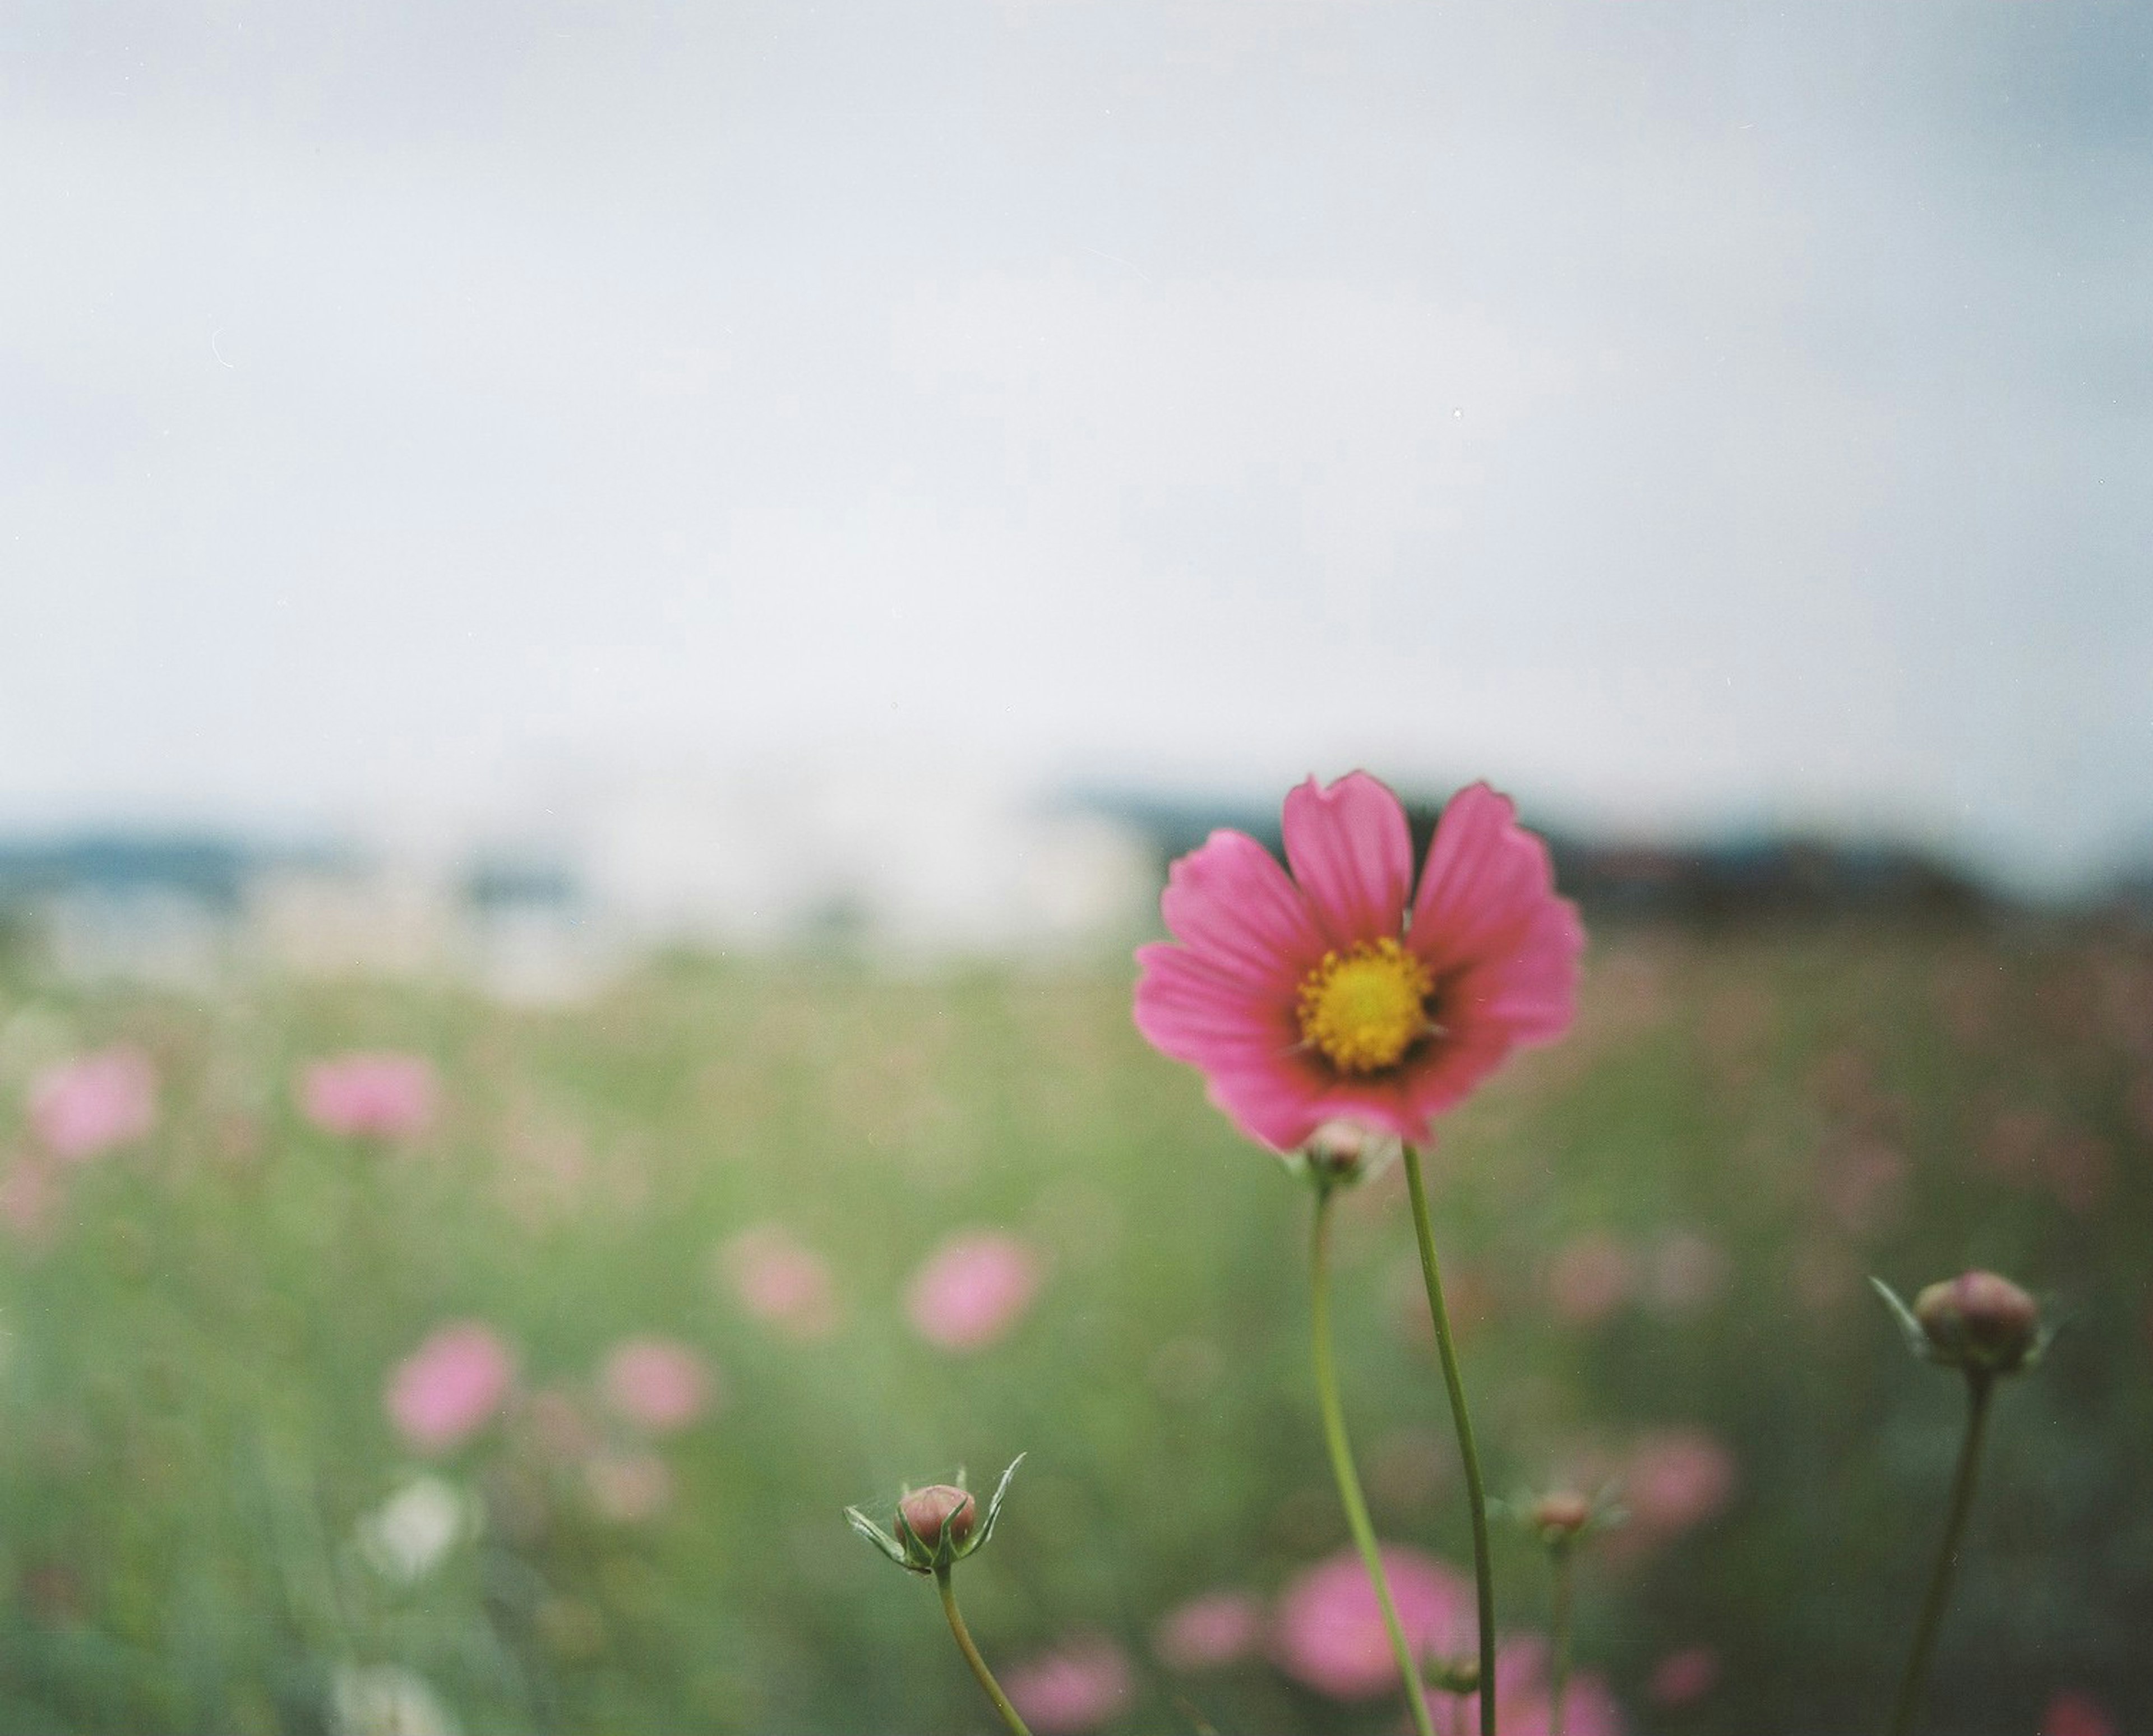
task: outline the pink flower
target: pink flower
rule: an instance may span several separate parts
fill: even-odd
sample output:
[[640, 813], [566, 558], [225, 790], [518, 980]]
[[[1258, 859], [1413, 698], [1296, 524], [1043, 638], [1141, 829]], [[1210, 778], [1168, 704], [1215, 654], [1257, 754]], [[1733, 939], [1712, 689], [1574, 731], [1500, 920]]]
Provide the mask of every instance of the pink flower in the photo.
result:
[[396, 1053], [353, 1053], [313, 1063], [304, 1071], [300, 1085], [301, 1107], [307, 1118], [324, 1131], [346, 1137], [408, 1138], [423, 1132], [431, 1123], [436, 1107], [437, 1088], [434, 1068], [425, 1057]]
[[1170, 1668], [1188, 1673], [1221, 1667], [1244, 1658], [1255, 1650], [1261, 1637], [1264, 1616], [1256, 1601], [1246, 1593], [1228, 1591], [1200, 1596], [1166, 1613], [1153, 1631], [1153, 1654]]
[[1728, 1273], [1728, 1258], [1714, 1242], [1696, 1233], [1673, 1232], [1660, 1242], [1651, 1258], [1650, 1296], [1654, 1306], [1670, 1313], [1687, 1311], [1710, 1301], [1723, 1287]]
[[[1364, 1698], [1397, 1688], [1397, 1670], [1372, 1582], [1356, 1550], [1348, 1547], [1308, 1569], [1286, 1588], [1278, 1606], [1274, 1637], [1274, 1657], [1285, 1673], [1316, 1691], [1340, 1699]], [[1473, 1585], [1435, 1558], [1402, 1545], [1384, 1545], [1380, 1555], [1407, 1640], [1418, 1657], [1443, 1658], [1465, 1655], [1478, 1642]]]
[[1716, 1438], [1697, 1429], [1672, 1429], [1647, 1435], [1635, 1444], [1621, 1479], [1624, 1501], [1641, 1530], [1667, 1534], [1682, 1530], [1716, 1515], [1726, 1507], [1734, 1491], [1738, 1475], [1732, 1455]]
[[28, 1105], [30, 1128], [40, 1145], [52, 1155], [78, 1162], [147, 1134], [156, 1119], [156, 1077], [148, 1058], [133, 1047], [117, 1046], [55, 1064], [38, 1073], [30, 1084]]
[[672, 1474], [664, 1461], [647, 1448], [597, 1454], [585, 1465], [585, 1480], [593, 1506], [603, 1518], [620, 1523], [638, 1523], [653, 1517], [670, 1502], [674, 1489]]
[[2044, 1714], [2039, 1736], [2115, 1736], [2115, 1723], [2101, 1704], [2089, 1695], [2073, 1690], [2063, 1690], [2054, 1695]]
[[[1620, 1708], [1604, 1682], [1591, 1672], [1579, 1672], [1569, 1681], [1564, 1698], [1563, 1728], [1566, 1736], [1621, 1736], [1623, 1723]], [[1552, 1728], [1552, 1696], [1545, 1689], [1505, 1701], [1501, 1698], [1499, 1677], [1498, 1736], [1549, 1736]], [[1477, 1696], [1469, 1698], [1466, 1728], [1477, 1728], [1478, 1703]]]
[[464, 1321], [439, 1328], [391, 1372], [385, 1393], [386, 1408], [395, 1428], [414, 1449], [430, 1454], [442, 1453], [462, 1443], [486, 1423], [505, 1398], [513, 1377], [513, 1357], [498, 1335], [482, 1322]]
[[[1549, 1643], [1540, 1636], [1522, 1636], [1501, 1642], [1496, 1657], [1498, 1736], [1550, 1736], [1553, 1700], [1548, 1679]], [[1573, 1675], [1562, 1698], [1565, 1736], [1621, 1736], [1623, 1723], [1618, 1707], [1602, 1679], [1589, 1672]], [[1431, 1693], [1428, 1700], [1438, 1728], [1478, 1731], [1480, 1698], [1474, 1693], [1455, 1700]]]
[[1697, 1646], [1677, 1650], [1662, 1657], [1652, 1672], [1647, 1691], [1656, 1704], [1674, 1709], [1693, 1703], [1711, 1690], [1718, 1679], [1720, 1667], [1718, 1653], [1709, 1647]]
[[33, 1149], [19, 1155], [0, 1180], [0, 1219], [19, 1240], [31, 1244], [42, 1243], [50, 1230], [64, 1196], [61, 1179], [50, 1158]]
[[597, 1450], [600, 1439], [598, 1429], [578, 1397], [557, 1387], [546, 1387], [532, 1395], [523, 1408], [522, 1418], [529, 1439], [541, 1456], [557, 1465], [571, 1465], [581, 1461]]
[[792, 1337], [804, 1341], [827, 1337], [838, 1324], [839, 1312], [831, 1270], [822, 1257], [781, 1226], [774, 1224], [750, 1227], [731, 1238], [720, 1251], [720, 1264], [741, 1304], [751, 1315]]
[[1605, 1233], [1591, 1232], [1573, 1238], [1557, 1253], [1549, 1273], [1550, 1301], [1557, 1316], [1578, 1326], [1598, 1324], [1621, 1306], [1630, 1294], [1635, 1278], [1634, 1261], [1621, 1243]]
[[1040, 1260], [1030, 1245], [1005, 1232], [981, 1231], [955, 1235], [939, 1245], [914, 1274], [908, 1291], [907, 1310], [915, 1329], [929, 1342], [946, 1350], [965, 1351], [983, 1347], [1004, 1336], [1027, 1310], [1043, 1278]]
[[[1537, 1703], [1544, 1718], [1547, 1698], [1546, 1677], [1550, 1651], [1548, 1642], [1536, 1634], [1502, 1638], [1499, 1642], [1495, 1658], [1499, 1736], [1515, 1736], [1522, 1720], [1531, 1716], [1531, 1708]], [[1480, 1696], [1476, 1693], [1454, 1698], [1431, 1691], [1427, 1698], [1438, 1730], [1448, 1724], [1458, 1729], [1478, 1731]], [[1575, 1701], [1565, 1696], [1566, 1708]]]
[[607, 1404], [620, 1418], [654, 1433], [669, 1433], [686, 1428], [702, 1416], [714, 1401], [715, 1379], [708, 1366], [696, 1351], [673, 1341], [654, 1336], [623, 1340], [607, 1357], [599, 1382]]
[[1248, 1135], [1283, 1152], [1301, 1146], [1326, 1122], [1358, 1123], [1413, 1142], [1429, 1138], [1434, 1116], [1458, 1102], [1519, 1046], [1553, 1041], [1570, 1024], [1583, 930], [1572, 905], [1555, 896], [1545, 846], [1515, 825], [1513, 804], [1481, 783], [1461, 791], [1443, 810], [1415, 893], [1408, 825], [1398, 798], [1374, 777], [1357, 771], [1325, 788], [1313, 779], [1287, 794], [1283, 814], [1289, 875], [1253, 837], [1223, 829], [1174, 865], [1160, 908], [1174, 940], [1140, 948], [1135, 1022], [1153, 1046], [1205, 1073], [1212, 1101]]
[[1087, 1730], [1112, 1718], [1127, 1701], [1132, 1687], [1129, 1666], [1121, 1650], [1105, 1637], [1084, 1637], [1021, 1665], [1010, 1672], [1004, 1686], [1011, 1703], [1029, 1724], [1045, 1733]]

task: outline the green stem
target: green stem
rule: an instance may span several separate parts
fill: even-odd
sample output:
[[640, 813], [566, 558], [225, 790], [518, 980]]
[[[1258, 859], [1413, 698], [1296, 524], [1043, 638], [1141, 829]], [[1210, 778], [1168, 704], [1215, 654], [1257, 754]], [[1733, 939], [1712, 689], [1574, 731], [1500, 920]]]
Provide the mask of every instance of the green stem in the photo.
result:
[[981, 1687], [1014, 1736], [1031, 1736], [1031, 1733], [1001, 1688], [970, 1635], [955, 1599], [949, 1571], [946, 1566], [936, 1571], [935, 1577], [942, 1604], [955, 1642]]
[[1965, 1525], [1972, 1504], [1993, 1382], [1987, 1373], [1968, 1371], [1968, 1409], [1965, 1431], [1953, 1479], [1947, 1520], [1939, 1551], [1916, 1625], [1913, 1643], [1889, 1725], [1890, 1736], [1906, 1736], [1913, 1729], [1942, 1617], [1949, 1599]]
[[1551, 1619], [1553, 1656], [1552, 1668], [1552, 1696], [1549, 1723], [1549, 1736], [1563, 1736], [1566, 1697], [1570, 1667], [1572, 1611], [1574, 1588], [1574, 1552], [1571, 1539], [1563, 1538], [1555, 1544], [1551, 1550], [1554, 1572], [1554, 1592]]
[[1332, 1468], [1350, 1528], [1375, 1590], [1388, 1637], [1402, 1675], [1417, 1736], [1435, 1736], [1420, 1672], [1399, 1621], [1354, 1464], [1340, 1403], [1331, 1342], [1329, 1300], [1328, 1223], [1332, 1189], [1319, 1182], [1311, 1235], [1311, 1266], [1313, 1364], [1319, 1401]]
[[1407, 1143], [1403, 1155], [1424, 1282], [1463, 1462], [1473, 1535], [1478, 1606], [1480, 1726], [1483, 1736], [1496, 1736], [1495, 1636], [1492, 1561], [1483, 1478], [1443, 1296], [1418, 1153]]

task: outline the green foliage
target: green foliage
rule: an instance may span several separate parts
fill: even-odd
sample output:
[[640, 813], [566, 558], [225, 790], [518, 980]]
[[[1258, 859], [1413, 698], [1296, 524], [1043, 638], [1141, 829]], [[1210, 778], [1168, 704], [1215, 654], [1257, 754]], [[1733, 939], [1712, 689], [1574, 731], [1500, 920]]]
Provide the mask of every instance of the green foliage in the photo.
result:
[[[989, 1724], [927, 1588], [874, 1560], [838, 1515], [973, 1464], [1031, 1456], [991, 1549], [964, 1565], [966, 1614], [999, 1670], [1079, 1632], [1118, 1641], [1138, 1674], [1127, 1730], [1182, 1728], [1178, 1695], [1224, 1731], [1390, 1731], [1396, 1705], [1331, 1706], [1256, 1660], [1183, 1678], [1151, 1657], [1151, 1626], [1178, 1601], [1226, 1586], [1265, 1595], [1344, 1540], [1305, 1369], [1305, 1193], [1205, 1106], [1198, 1079], [1148, 1051], [1129, 1026], [1125, 972], [892, 980], [824, 959], [734, 967], [674, 960], [579, 1009], [515, 1011], [435, 988], [237, 985], [213, 998], [66, 990], [17, 974], [0, 987], [0, 1153], [28, 1162], [27, 1082], [55, 1056], [122, 1041], [143, 1047], [164, 1082], [154, 1137], [63, 1169], [49, 1220], [0, 1240], [0, 1729], [303, 1732], [335, 1727], [338, 1683], [365, 1666], [413, 1671], [466, 1731], [965, 1731]], [[1731, 1453], [1736, 1478], [1723, 1509], [1658, 1530], [1632, 1488], [1633, 1520], [1581, 1550], [1579, 1663], [1610, 1680], [1638, 1730], [1802, 1731], [1870, 1725], [1888, 1697], [1927, 1567], [1962, 1404], [1956, 1376], [1911, 1364], [1866, 1275], [1907, 1291], [1976, 1264], [2014, 1275], [2070, 1320], [2041, 1367], [2003, 1392], [1932, 1701], [1936, 1728], [2025, 1732], [2059, 1687], [2094, 1692], [2129, 1729], [2153, 1723], [2153, 1469], [2145, 1252], [2153, 1224], [2153, 949], [2120, 934], [1861, 929], [1603, 939], [1573, 1037], [1520, 1061], [1449, 1122], [1428, 1168], [1489, 1477], [1497, 1488], [1602, 1487], [1650, 1433], [1697, 1430]], [[1347, 1410], [1383, 1534], [1465, 1562], [1468, 1534], [1397, 1171], [1341, 1204], [1339, 1338]], [[721, 1372], [724, 1402], [705, 1422], [656, 1442], [672, 1494], [647, 1519], [609, 1518], [578, 1469], [536, 1448], [530, 1394], [585, 1395], [616, 1341], [655, 1332], [698, 1347]], [[440, 1323], [483, 1319], [517, 1348], [522, 1399], [466, 1444], [434, 1461], [400, 1443], [383, 1411], [387, 1373]], [[1029, 1238], [1048, 1264], [1038, 1301], [1005, 1340], [962, 1355], [921, 1342], [903, 1310], [909, 1275], [949, 1231], [990, 1224]], [[408, 1048], [440, 1068], [443, 1114], [406, 1146], [332, 1138], [297, 1114], [291, 1082], [308, 1059], [349, 1048]], [[793, 1338], [742, 1307], [721, 1251], [745, 1229], [773, 1224], [829, 1258], [842, 1312], [827, 1336]], [[484, 1517], [410, 1581], [383, 1571], [359, 1541], [368, 1519], [423, 1471]], [[1692, 1645], [1721, 1654], [1720, 1683], [1687, 1709], [1655, 1707], [1646, 1686], [1658, 1659]], [[1521, 1534], [1497, 1558], [1507, 1624], [1545, 1623], [1545, 1561]]]

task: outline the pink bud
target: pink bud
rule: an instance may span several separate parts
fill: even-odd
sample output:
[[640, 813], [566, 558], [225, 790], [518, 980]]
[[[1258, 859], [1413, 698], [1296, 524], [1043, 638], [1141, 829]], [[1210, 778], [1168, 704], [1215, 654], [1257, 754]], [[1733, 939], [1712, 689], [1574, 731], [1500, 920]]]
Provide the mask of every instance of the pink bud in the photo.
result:
[[977, 1505], [970, 1492], [949, 1484], [936, 1484], [909, 1493], [900, 1500], [898, 1510], [915, 1538], [932, 1552], [946, 1536], [951, 1547], [961, 1544], [973, 1532], [977, 1517]]
[[2021, 1367], [2038, 1342], [2041, 1322], [2038, 1306], [2028, 1293], [2008, 1280], [1985, 1270], [1971, 1270], [1955, 1279], [1927, 1285], [1916, 1298], [1913, 1311], [1930, 1341], [1944, 1361], [1974, 1372], [2008, 1374]]

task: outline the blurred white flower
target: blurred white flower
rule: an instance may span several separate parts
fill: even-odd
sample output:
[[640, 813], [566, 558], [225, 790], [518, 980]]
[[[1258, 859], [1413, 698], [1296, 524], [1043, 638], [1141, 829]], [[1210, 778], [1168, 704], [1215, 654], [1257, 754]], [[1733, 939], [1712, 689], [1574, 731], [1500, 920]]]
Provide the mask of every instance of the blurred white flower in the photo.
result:
[[469, 1498], [439, 1477], [423, 1475], [411, 1480], [374, 1511], [359, 1521], [358, 1540], [362, 1553], [371, 1565], [386, 1579], [412, 1584], [432, 1571], [455, 1545], [476, 1530], [476, 1511]]
[[332, 1684], [331, 1725], [337, 1736], [461, 1736], [461, 1727], [428, 1683], [415, 1672], [398, 1665], [338, 1667]]

